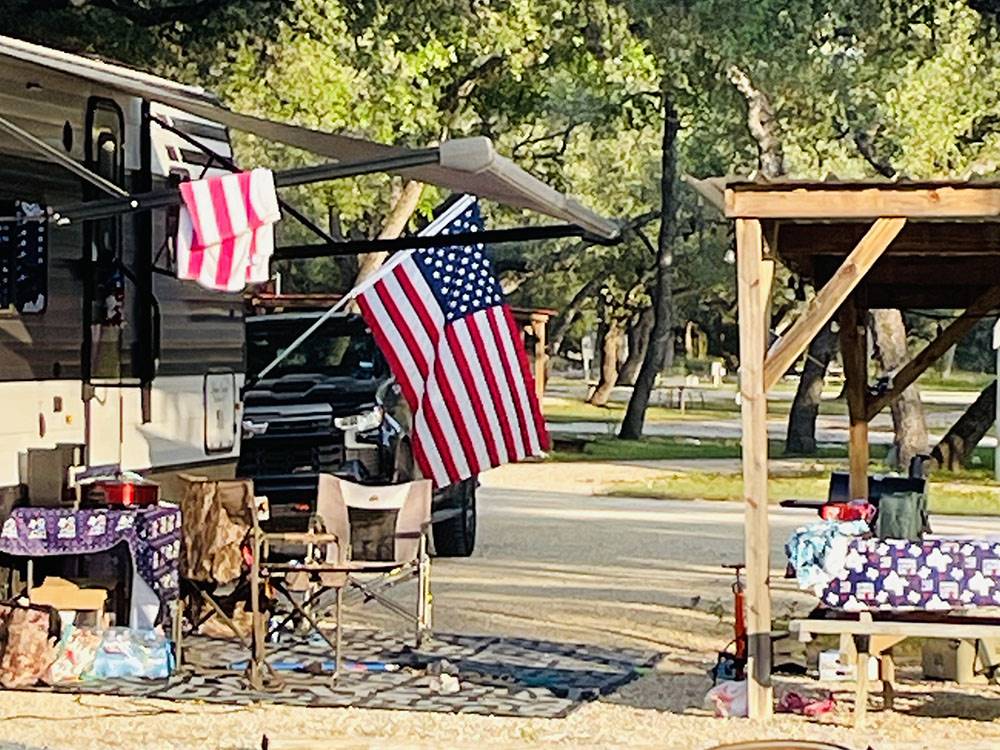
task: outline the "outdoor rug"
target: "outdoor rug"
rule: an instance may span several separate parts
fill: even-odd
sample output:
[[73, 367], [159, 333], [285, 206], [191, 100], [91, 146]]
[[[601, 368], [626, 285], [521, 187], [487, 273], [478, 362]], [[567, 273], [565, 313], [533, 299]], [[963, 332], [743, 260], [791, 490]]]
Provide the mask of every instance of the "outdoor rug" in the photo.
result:
[[[370, 630], [345, 630], [343, 652], [347, 661], [399, 666], [398, 671], [343, 671], [335, 681], [329, 675], [291, 669], [327, 663], [333, 658], [328, 646], [319, 638], [287, 638], [268, 647], [268, 662], [283, 667], [278, 673], [281, 683], [261, 692], [252, 690], [243, 674], [248, 655], [238, 642], [201, 636], [186, 636], [184, 644], [185, 667], [168, 680], [113, 679], [34, 689], [43, 690], [229, 704], [269, 703], [300, 706], [396, 709], [522, 717], [558, 718], [565, 716], [581, 704], [607, 694], [639, 676], [657, 661], [658, 653], [631, 649], [607, 649], [594, 646], [505, 637], [434, 634], [419, 651], [411, 647], [412, 635]], [[442, 673], [458, 678], [458, 692], [442, 690]]]

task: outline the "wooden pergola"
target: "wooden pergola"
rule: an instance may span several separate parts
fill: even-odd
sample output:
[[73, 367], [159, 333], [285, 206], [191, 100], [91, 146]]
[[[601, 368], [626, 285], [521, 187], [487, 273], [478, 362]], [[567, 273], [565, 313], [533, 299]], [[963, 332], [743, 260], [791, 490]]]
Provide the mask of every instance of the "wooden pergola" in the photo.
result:
[[[851, 497], [867, 498], [869, 452], [868, 423], [937, 359], [964, 336], [982, 316], [1000, 308], [1000, 183], [950, 182], [756, 182], [714, 179], [689, 181], [696, 190], [735, 221], [740, 341], [740, 386], [742, 401], [742, 460], [745, 512], [745, 551], [749, 637], [748, 692], [750, 718], [767, 718], [772, 714], [771, 661], [771, 604], [769, 576], [767, 393], [804, 352], [812, 339], [831, 318], [838, 318], [850, 423], [849, 442]], [[866, 311], [879, 308], [963, 309], [937, 337], [895, 373], [885, 391], [871, 392], [868, 382]], [[775, 261], [780, 261], [814, 285], [817, 293], [807, 310], [768, 349], [771, 289]]]

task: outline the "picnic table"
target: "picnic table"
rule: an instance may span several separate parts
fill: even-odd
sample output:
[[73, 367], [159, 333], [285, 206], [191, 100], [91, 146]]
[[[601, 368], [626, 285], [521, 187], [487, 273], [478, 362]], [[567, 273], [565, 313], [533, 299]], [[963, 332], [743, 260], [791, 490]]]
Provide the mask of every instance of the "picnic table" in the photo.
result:
[[804, 643], [819, 635], [836, 635], [850, 638], [857, 653], [854, 720], [855, 726], [863, 726], [866, 720], [869, 682], [867, 665], [871, 656], [879, 660], [879, 679], [882, 683], [883, 703], [886, 709], [893, 709], [895, 694], [895, 667], [891, 649], [907, 638], [969, 640], [974, 641], [1000, 637], [1000, 618], [966, 616], [952, 613], [934, 613], [918, 611], [889, 616], [875, 620], [871, 612], [862, 612], [852, 618], [839, 613], [835, 618], [793, 620], [789, 625], [789, 631]]

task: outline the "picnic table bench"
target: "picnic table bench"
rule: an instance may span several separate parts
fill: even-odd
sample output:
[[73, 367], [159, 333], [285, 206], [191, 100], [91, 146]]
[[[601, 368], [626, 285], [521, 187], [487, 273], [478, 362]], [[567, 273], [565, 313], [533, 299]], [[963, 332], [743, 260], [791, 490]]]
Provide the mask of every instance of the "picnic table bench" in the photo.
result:
[[895, 694], [895, 669], [891, 649], [906, 638], [933, 638], [974, 641], [1000, 637], [1000, 618], [963, 616], [954, 614], [920, 611], [893, 614], [887, 619], [875, 620], [869, 612], [861, 612], [857, 619], [847, 619], [843, 616], [820, 619], [793, 620], [789, 625], [790, 632], [806, 643], [817, 635], [835, 635], [851, 638], [857, 653], [856, 692], [854, 719], [855, 726], [862, 726], [866, 721], [868, 689], [868, 659], [873, 656], [879, 661], [879, 679], [882, 683], [884, 707], [892, 710]]

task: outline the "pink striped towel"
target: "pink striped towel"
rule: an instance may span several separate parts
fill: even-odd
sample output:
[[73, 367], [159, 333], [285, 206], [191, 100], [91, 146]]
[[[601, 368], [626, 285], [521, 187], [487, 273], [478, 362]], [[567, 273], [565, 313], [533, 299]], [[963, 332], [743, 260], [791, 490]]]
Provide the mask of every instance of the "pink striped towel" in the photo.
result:
[[267, 281], [269, 277], [269, 260], [274, 248], [273, 224], [281, 218], [272, 171], [260, 168], [251, 171], [181, 183], [181, 191], [184, 204], [181, 208], [176, 246], [177, 274], [179, 279], [194, 280], [207, 289], [232, 292], [242, 290], [246, 284]]

